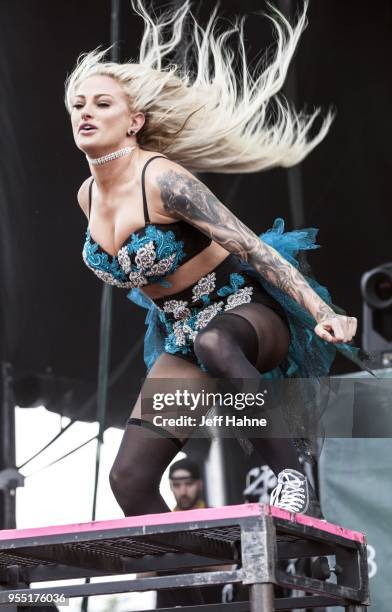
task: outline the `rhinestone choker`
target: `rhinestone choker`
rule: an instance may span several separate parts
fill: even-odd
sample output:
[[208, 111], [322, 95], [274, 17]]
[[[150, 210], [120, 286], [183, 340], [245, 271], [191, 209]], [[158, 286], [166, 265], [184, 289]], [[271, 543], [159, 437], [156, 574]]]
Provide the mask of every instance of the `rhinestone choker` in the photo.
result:
[[135, 146], [131, 147], [128, 146], [119, 150], [97, 158], [90, 158], [87, 154], [86, 157], [88, 162], [92, 165], [100, 165], [104, 164], [108, 162], [124, 156], [132, 152], [136, 148]]

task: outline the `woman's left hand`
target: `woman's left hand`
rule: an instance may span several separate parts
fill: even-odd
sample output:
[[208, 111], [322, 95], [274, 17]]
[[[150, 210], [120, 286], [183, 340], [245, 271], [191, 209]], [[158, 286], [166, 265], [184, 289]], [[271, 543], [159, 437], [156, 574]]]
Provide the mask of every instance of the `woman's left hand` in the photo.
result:
[[325, 340], [332, 343], [349, 342], [351, 341], [356, 332], [357, 326], [357, 320], [355, 317], [351, 317], [335, 314], [333, 315], [325, 316], [316, 326], [314, 330], [316, 334]]

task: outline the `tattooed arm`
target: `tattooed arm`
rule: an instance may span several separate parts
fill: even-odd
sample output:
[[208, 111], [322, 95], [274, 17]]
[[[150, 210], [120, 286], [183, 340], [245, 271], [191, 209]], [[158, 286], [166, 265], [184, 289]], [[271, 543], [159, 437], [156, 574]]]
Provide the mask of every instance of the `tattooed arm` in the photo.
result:
[[265, 243], [220, 202], [207, 187], [184, 169], [166, 160], [155, 177], [160, 189], [160, 196], [165, 210], [171, 217], [180, 218], [195, 226], [230, 252], [236, 254], [251, 265], [274, 285], [289, 295], [307, 310], [313, 316], [317, 323], [315, 331], [319, 336], [331, 342], [350, 341], [355, 334], [357, 322], [355, 318], [338, 315], [326, 304], [310, 286], [301, 273], [274, 249]]

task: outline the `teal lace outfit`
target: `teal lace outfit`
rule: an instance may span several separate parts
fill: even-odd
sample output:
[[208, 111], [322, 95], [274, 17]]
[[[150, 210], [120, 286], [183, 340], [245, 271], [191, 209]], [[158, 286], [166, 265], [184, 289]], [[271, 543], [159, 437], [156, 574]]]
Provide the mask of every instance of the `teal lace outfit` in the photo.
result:
[[[287, 359], [275, 369], [260, 375], [267, 378], [296, 377], [300, 378], [328, 376], [337, 350], [361, 368], [368, 369], [359, 356], [359, 349], [345, 343], [335, 345], [323, 340], [314, 333], [315, 322], [312, 316], [292, 298], [275, 287], [251, 266], [234, 254], [230, 254], [218, 266], [185, 290], [163, 298], [152, 300], [141, 291], [142, 287], [150, 283], [159, 283], [166, 287], [171, 285], [164, 278], [209, 245], [211, 240], [195, 227], [183, 221], [165, 224], [152, 224], [149, 219], [145, 187], [145, 171], [153, 156], [144, 166], [142, 176], [142, 190], [145, 225], [131, 234], [114, 257], [104, 251], [87, 230], [83, 253], [84, 262], [101, 280], [117, 287], [130, 290], [127, 297], [136, 304], [147, 309], [144, 357], [148, 371], [162, 352], [168, 352], [193, 361], [204, 369], [193, 352], [193, 342], [198, 332], [213, 318], [243, 303], [260, 302], [270, 307], [286, 321], [290, 329], [291, 341]], [[300, 269], [309, 284], [321, 298], [337, 312], [344, 312], [332, 304], [328, 290], [306, 274], [298, 259], [298, 252], [319, 248], [315, 241], [318, 229], [313, 228], [284, 232], [284, 219], [278, 218], [270, 229], [259, 236], [262, 241], [273, 247], [294, 266]], [[90, 185], [89, 214], [91, 209], [91, 181]]]

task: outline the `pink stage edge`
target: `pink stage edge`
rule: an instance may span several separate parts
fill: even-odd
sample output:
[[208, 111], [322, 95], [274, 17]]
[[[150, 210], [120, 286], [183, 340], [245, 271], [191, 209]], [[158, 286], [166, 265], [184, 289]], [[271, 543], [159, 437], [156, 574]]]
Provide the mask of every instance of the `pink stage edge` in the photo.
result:
[[45, 527], [4, 530], [0, 531], [0, 541], [4, 540], [65, 534], [70, 533], [84, 533], [109, 530], [119, 528], [148, 526], [186, 523], [189, 529], [196, 528], [189, 524], [207, 520], [230, 519], [235, 519], [247, 517], [256, 517], [263, 514], [311, 527], [352, 540], [362, 543], [366, 541], [363, 533], [350, 530], [340, 526], [305, 515], [292, 513], [265, 504], [251, 503], [212, 508], [181, 511], [146, 515], [109, 520], [49, 526]]

